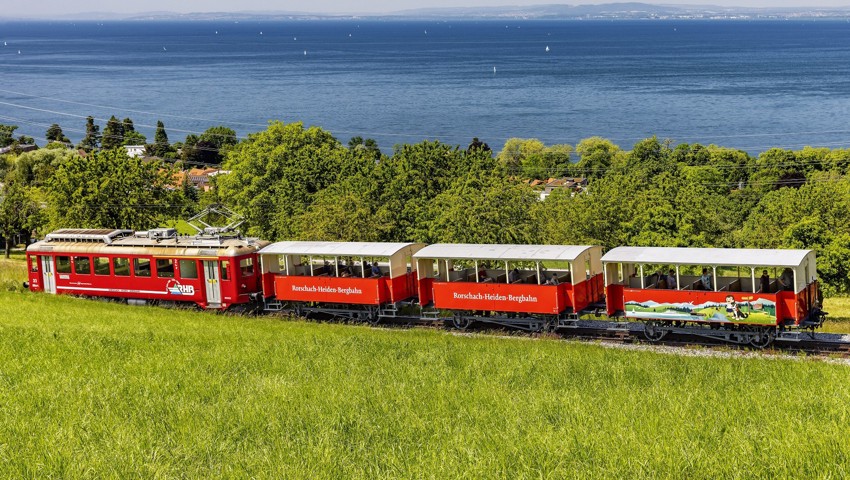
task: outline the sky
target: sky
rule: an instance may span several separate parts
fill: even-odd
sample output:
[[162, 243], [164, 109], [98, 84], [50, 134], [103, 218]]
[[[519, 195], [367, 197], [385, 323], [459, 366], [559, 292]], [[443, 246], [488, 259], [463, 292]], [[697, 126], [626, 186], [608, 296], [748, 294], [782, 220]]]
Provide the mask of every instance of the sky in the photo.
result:
[[[621, 2], [630, 0], [581, 0], [562, 2], [555, 0], [370, 0], [363, 2], [352, 2], [348, 0], [312, 0], [308, 2], [299, 1], [251, 0], [146, 0], [131, 2], [117, 2], [112, 0], [2, 0], [4, 16], [52, 16], [92, 12], [132, 13], [156, 11], [166, 11], [182, 13], [193, 12], [258, 11], [284, 11], [291, 12], [365, 14], [393, 12], [403, 10], [430, 7], [459, 7], [504, 6], [551, 4], [599, 4]], [[827, 7], [850, 6], [850, 0], [673, 0], [667, 1], [643, 0], [644, 3], [684, 5], [705, 5], [751, 7]]]

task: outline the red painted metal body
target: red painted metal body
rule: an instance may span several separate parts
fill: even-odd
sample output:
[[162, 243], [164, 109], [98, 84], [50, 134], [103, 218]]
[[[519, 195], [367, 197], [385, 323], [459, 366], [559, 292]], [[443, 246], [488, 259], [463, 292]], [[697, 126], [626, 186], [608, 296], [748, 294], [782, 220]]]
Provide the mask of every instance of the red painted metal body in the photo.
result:
[[[101, 297], [182, 302], [194, 303], [203, 308], [208, 307], [205, 284], [207, 280], [201, 259], [190, 259], [195, 265], [195, 278], [189, 278], [180, 271], [180, 260], [187, 261], [185, 257], [175, 256], [171, 257], [131, 254], [107, 254], [99, 253], [91, 255], [55, 250], [51, 255], [27, 254], [30, 291], [44, 291], [43, 257], [47, 257], [52, 264], [56, 293]], [[240, 259], [251, 258], [256, 264], [256, 253], [239, 257], [204, 258], [217, 263], [222, 308], [250, 302], [250, 294], [259, 291], [259, 279], [257, 273], [242, 275], [238, 268]], [[137, 275], [131, 268], [125, 275], [115, 275], [114, 258], [128, 259], [131, 264], [136, 258], [150, 261], [150, 276]], [[109, 259], [109, 273], [99, 274], [89, 267], [90, 273], [78, 273], [77, 265], [80, 259], [87, 259], [90, 266], [95, 257]], [[173, 271], [162, 277], [156, 268], [156, 259], [173, 259]], [[71, 267], [69, 272], [58, 272], [56, 263], [58, 257], [69, 257]]]
[[556, 286], [548, 285], [524, 284], [453, 282], [436, 281], [432, 278], [419, 280], [420, 301], [424, 306], [433, 300], [434, 308], [454, 310], [475, 310], [556, 315], [571, 309], [576, 312], [582, 310], [592, 303], [600, 300], [602, 275], [600, 274], [588, 280], [577, 284], [563, 283]]
[[268, 295], [272, 286], [274, 295], [279, 301], [315, 302], [340, 304], [379, 305], [404, 301], [414, 296], [416, 291], [416, 271], [395, 277], [372, 277], [368, 278], [350, 277], [284, 275], [268, 273], [263, 277], [264, 293]]
[[[606, 293], [607, 313], [612, 316], [619, 312], [624, 312], [628, 302], [637, 303], [653, 302], [663, 304], [690, 304], [699, 305], [709, 303], [724, 304], [731, 295], [736, 304], [745, 304], [754, 300], [761, 299], [775, 303], [775, 320], [757, 323], [740, 321], [740, 323], [763, 325], [799, 325], [809, 313], [811, 304], [817, 297], [817, 282], [813, 282], [804, 290], [796, 294], [790, 291], [781, 291], [774, 293], [764, 293], [686, 290], [641, 289], [624, 287], [620, 284], [609, 285]], [[709, 317], [702, 320], [688, 320], [700, 323], [711, 323], [716, 320]]]
[[29, 246], [27, 252], [29, 287], [32, 291], [46, 291], [50, 293], [150, 301], [182, 302], [195, 304], [203, 308], [225, 309], [235, 305], [251, 302], [261, 288], [257, 251], [267, 243], [239, 237], [183, 236], [173, 235], [162, 237], [138, 234], [131, 231], [67, 229], [51, 233], [46, 239]]

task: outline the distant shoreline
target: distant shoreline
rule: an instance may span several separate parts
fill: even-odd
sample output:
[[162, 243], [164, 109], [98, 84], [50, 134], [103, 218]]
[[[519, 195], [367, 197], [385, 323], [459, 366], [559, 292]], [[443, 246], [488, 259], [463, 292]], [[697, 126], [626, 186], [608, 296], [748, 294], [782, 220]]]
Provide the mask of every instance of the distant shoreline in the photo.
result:
[[343, 20], [366, 21], [487, 21], [573, 20], [590, 21], [640, 20], [669, 21], [775, 21], [798, 20], [850, 20], [850, 5], [843, 7], [725, 7], [709, 5], [692, 6], [672, 5], [656, 5], [645, 3], [632, 2], [595, 5], [557, 5], [553, 4], [525, 6], [424, 8], [390, 12], [355, 12], [333, 13], [284, 11], [192, 12], [183, 13], [162, 11], [127, 13], [105, 12], [85, 12], [64, 14], [51, 12], [50, 16], [27, 15], [11, 16], [0, 16], [1, 22], [20, 21], [190, 21], [338, 21]]

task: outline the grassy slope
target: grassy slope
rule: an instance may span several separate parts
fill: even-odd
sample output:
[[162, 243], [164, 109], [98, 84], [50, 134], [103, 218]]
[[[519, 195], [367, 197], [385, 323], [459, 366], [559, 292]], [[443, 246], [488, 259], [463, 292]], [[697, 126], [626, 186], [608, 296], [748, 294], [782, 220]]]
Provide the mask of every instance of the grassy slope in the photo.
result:
[[132, 307], [64, 297], [0, 292], [0, 477], [258, 476], [292, 478], [459, 477], [733, 477], [850, 476], [850, 368], [817, 361], [699, 358], [617, 350], [560, 341], [457, 336], [430, 330], [389, 330]]

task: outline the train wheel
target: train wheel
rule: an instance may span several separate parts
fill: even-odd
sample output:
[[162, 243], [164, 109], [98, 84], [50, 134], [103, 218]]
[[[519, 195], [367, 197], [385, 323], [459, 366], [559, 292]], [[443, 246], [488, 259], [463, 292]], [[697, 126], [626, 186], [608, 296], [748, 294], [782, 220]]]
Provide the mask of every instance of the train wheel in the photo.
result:
[[754, 327], [754, 332], [750, 339], [750, 345], [756, 348], [762, 349], [771, 345], [775, 337], [775, 331], [770, 327]]
[[459, 315], [455, 315], [452, 320], [452, 326], [457, 329], [462, 330], [466, 330], [472, 323], [471, 319]]
[[668, 332], [662, 329], [662, 322], [653, 321], [645, 322], [644, 329], [644, 334], [647, 339], [652, 342], [657, 342], [664, 338]]

